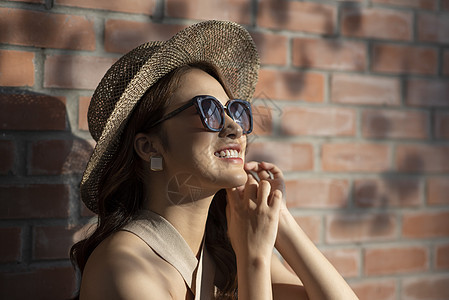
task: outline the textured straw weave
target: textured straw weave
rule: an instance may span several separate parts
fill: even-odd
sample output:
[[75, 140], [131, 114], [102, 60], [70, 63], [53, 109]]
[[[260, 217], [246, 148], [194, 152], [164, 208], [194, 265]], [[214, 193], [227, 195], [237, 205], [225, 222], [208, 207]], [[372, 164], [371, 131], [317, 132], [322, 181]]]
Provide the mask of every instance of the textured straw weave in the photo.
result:
[[167, 41], [149, 42], [138, 47], [126, 54], [109, 69], [99, 84], [93, 95], [88, 113], [89, 130], [97, 144], [85, 170], [81, 184], [81, 197], [83, 201], [90, 210], [97, 213], [98, 189], [99, 181], [101, 176], [117, 149], [121, 134], [134, 108], [145, 92], [157, 81], [171, 71], [186, 64], [198, 62], [206, 62], [218, 67], [235, 98], [251, 101], [257, 80], [259, 65], [259, 59], [254, 43], [246, 29], [235, 23], [226, 21], [207, 21], [192, 25], [179, 32]]

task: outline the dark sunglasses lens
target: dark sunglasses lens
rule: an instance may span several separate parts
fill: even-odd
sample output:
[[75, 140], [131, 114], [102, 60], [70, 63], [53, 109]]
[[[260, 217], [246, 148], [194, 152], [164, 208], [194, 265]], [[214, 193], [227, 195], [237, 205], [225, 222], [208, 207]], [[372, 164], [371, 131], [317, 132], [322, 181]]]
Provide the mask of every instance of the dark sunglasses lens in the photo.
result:
[[236, 123], [240, 125], [242, 128], [244, 133], [248, 133], [251, 129], [251, 122], [252, 116], [250, 110], [244, 103], [238, 102], [231, 102], [228, 108], [229, 112]]
[[205, 98], [207, 99], [202, 100], [200, 106], [201, 104], [201, 109], [203, 113], [204, 119], [204, 120], [211, 129], [215, 129], [217, 130], [221, 129], [222, 123], [222, 108], [218, 105], [214, 99], [210, 98]]

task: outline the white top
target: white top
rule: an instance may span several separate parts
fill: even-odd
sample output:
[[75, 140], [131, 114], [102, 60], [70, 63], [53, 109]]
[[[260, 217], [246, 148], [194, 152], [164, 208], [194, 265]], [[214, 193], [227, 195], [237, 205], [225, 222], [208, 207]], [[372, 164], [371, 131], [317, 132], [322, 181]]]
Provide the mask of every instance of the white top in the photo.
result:
[[133, 233], [141, 239], [155, 252], [162, 258], [172, 265], [181, 275], [189, 288], [195, 296], [194, 300], [208, 300], [213, 298], [215, 287], [214, 288], [215, 265], [207, 250], [204, 241], [203, 243], [199, 261], [186, 242], [174, 226], [161, 216], [149, 210], [142, 210], [130, 223], [123, 228], [123, 230]]

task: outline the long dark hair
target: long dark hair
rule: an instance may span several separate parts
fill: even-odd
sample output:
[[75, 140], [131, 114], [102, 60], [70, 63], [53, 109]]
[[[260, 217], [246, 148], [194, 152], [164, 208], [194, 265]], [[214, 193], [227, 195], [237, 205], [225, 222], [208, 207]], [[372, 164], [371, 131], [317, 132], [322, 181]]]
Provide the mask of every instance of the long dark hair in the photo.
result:
[[[162, 130], [161, 125], [155, 127], [151, 126], [165, 114], [164, 108], [177, 86], [182, 75], [192, 68], [201, 69], [217, 79], [223, 86], [229, 97], [232, 97], [231, 93], [224, 83], [220, 74], [216, 68], [206, 63], [195, 63], [175, 69], [162, 78], [149, 89], [142, 98], [129, 120], [121, 137], [119, 148], [107, 169], [102, 175], [100, 182], [98, 205], [98, 221], [95, 229], [89, 237], [74, 244], [70, 251], [70, 258], [74, 266], [82, 275], [87, 261], [94, 250], [102, 241], [125, 226], [142, 207], [144, 196], [144, 178], [145, 174], [142, 162], [134, 150], [133, 143], [135, 135], [140, 132], [153, 132], [161, 138], [164, 147], [167, 147], [166, 135]], [[226, 190], [220, 190], [214, 197], [210, 206], [206, 226], [205, 243], [217, 267], [215, 284], [218, 289], [217, 299], [236, 299], [237, 284], [236, 277], [237, 272], [235, 255], [227, 235], [227, 225], [225, 212], [226, 202]], [[79, 290], [74, 298], [79, 300]]]

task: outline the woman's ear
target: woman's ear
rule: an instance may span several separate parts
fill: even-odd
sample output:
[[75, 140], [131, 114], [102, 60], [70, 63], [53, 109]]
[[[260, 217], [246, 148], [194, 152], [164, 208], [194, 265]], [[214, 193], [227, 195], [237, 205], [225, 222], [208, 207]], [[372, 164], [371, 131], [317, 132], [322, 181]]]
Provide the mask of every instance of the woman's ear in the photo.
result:
[[160, 155], [160, 153], [157, 148], [156, 144], [158, 144], [155, 137], [149, 134], [141, 133], [137, 133], [134, 139], [134, 148], [136, 152], [142, 160], [149, 162], [152, 155]]

